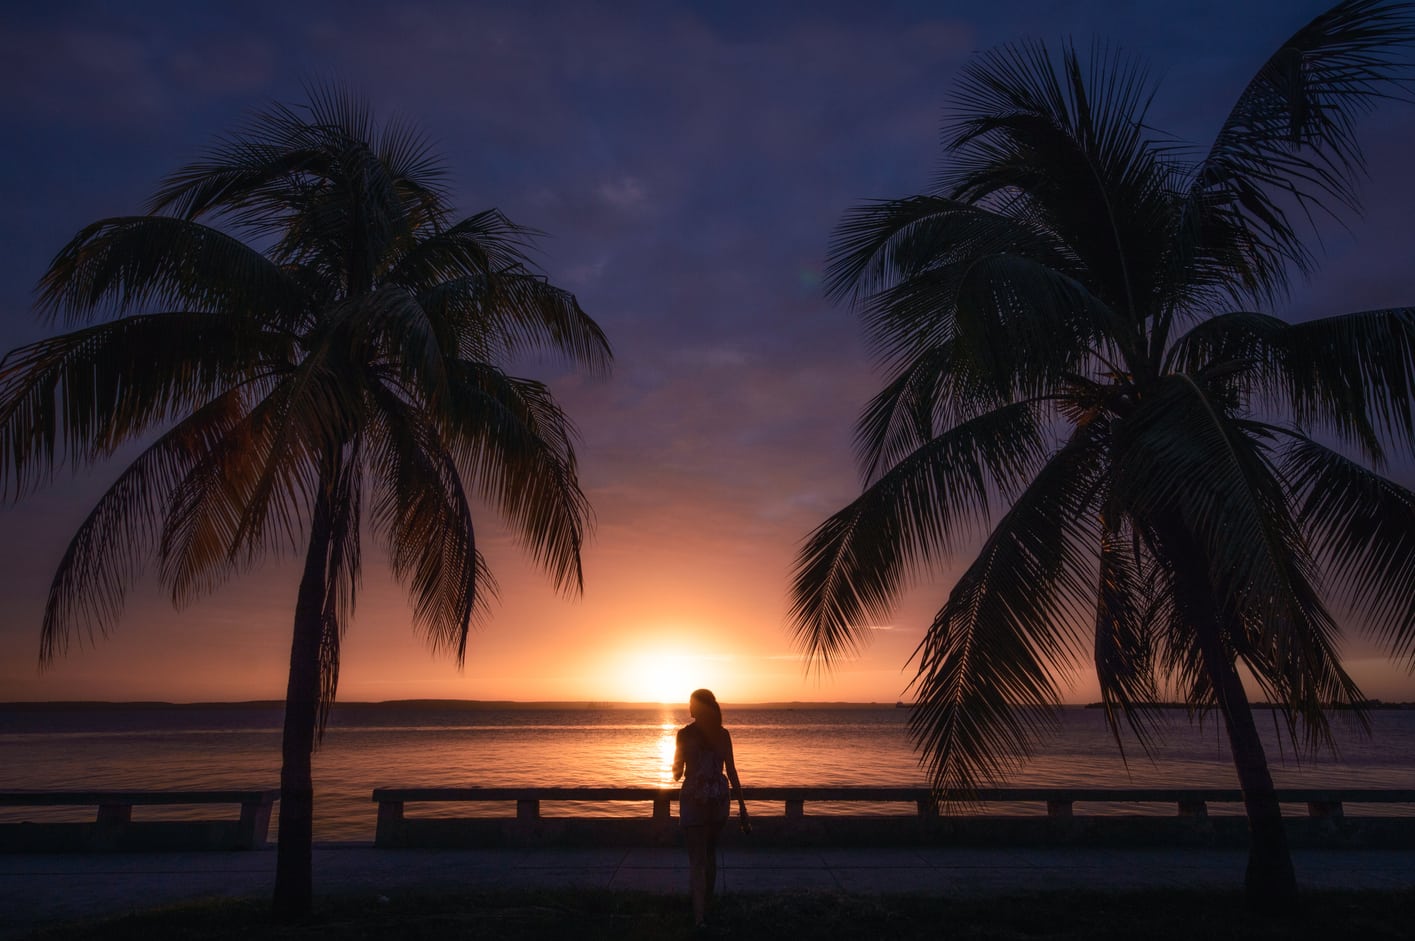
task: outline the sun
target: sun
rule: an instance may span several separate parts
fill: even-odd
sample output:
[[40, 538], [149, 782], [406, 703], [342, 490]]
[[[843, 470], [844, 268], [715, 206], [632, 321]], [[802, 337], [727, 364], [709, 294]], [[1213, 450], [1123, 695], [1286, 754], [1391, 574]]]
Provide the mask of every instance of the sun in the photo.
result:
[[630, 702], [648, 702], [665, 704], [686, 703], [692, 690], [709, 685], [710, 680], [705, 671], [709, 664], [709, 658], [676, 652], [652, 651], [640, 651], [627, 654], [619, 671], [620, 691], [616, 698]]

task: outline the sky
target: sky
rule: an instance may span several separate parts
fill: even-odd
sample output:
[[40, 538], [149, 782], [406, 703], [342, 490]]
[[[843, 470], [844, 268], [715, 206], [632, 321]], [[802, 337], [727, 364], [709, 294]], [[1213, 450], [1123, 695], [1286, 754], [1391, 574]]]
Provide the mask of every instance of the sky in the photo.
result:
[[[872, 367], [852, 311], [823, 297], [820, 280], [832, 228], [853, 205], [925, 191], [939, 162], [938, 135], [956, 72], [976, 52], [1019, 39], [1105, 41], [1146, 62], [1157, 85], [1152, 123], [1187, 141], [1206, 142], [1252, 73], [1281, 40], [1327, 5], [1309, 0], [882, 2], [452, 2], [54, 2], [11, 8], [0, 41], [0, 206], [0, 348], [7, 350], [47, 333], [33, 312], [33, 286], [55, 252], [88, 221], [138, 212], [160, 181], [269, 101], [298, 102], [309, 82], [339, 82], [364, 95], [378, 114], [418, 124], [445, 160], [454, 203], [464, 215], [492, 207], [545, 233], [536, 260], [552, 281], [572, 291], [610, 337], [617, 363], [609, 379], [579, 377], [550, 362], [526, 362], [523, 372], [545, 378], [577, 424], [581, 482], [596, 513], [582, 598], [565, 599], [488, 520], [483, 546], [501, 589], [491, 616], [471, 639], [464, 667], [433, 656], [410, 627], [409, 606], [368, 543], [358, 613], [344, 643], [341, 700], [419, 698], [678, 702], [703, 685], [728, 702], [819, 700], [891, 702], [906, 695], [912, 653], [968, 554], [924, 574], [860, 653], [825, 675], [808, 674], [788, 631], [788, 588], [793, 558], [806, 534], [860, 491], [851, 446], [854, 417], [883, 380]], [[297, 572], [292, 560], [275, 559], [178, 612], [153, 578], [135, 585], [117, 631], [76, 645], [50, 669], [38, 669], [39, 622], [49, 580], [73, 530], [121, 465], [58, 474], [53, 484], [0, 511], [0, 700], [245, 700], [283, 697]], [[1323, 267], [1274, 313], [1293, 319], [1415, 302], [1408, 161], [1415, 139], [1415, 108], [1390, 105], [1362, 122], [1370, 163], [1364, 216], [1323, 229]], [[1368, 696], [1415, 701], [1415, 681], [1352, 634], [1343, 658]], [[1063, 672], [1067, 701], [1095, 699], [1094, 682], [1083, 669]], [[1390, 472], [1409, 486], [1415, 479], [1407, 463]]]

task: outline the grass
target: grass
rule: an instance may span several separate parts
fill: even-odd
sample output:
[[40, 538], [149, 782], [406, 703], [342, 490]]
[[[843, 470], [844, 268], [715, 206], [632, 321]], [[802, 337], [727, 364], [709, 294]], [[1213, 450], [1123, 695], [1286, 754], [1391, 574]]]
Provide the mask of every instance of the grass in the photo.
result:
[[[742, 941], [814, 941], [818, 939], [948, 939], [954, 941], [1093, 941], [1097, 939], [1171, 941], [1246, 939], [1257, 941], [1329, 941], [1337, 938], [1408, 939], [1415, 920], [1415, 891], [1305, 892], [1294, 911], [1272, 917], [1247, 911], [1239, 894], [1186, 890], [1123, 892], [1062, 892], [968, 899], [915, 895], [874, 896], [803, 892], [728, 896], [716, 905], [708, 935]], [[402, 893], [390, 898], [361, 895], [320, 897], [311, 916], [295, 924], [274, 924], [264, 900], [207, 900], [110, 919], [51, 926], [32, 936], [38, 941], [149, 941], [154, 938], [220, 939], [400, 939], [514, 941], [573, 938], [577, 941], [642, 941], [694, 937], [686, 898], [656, 894], [575, 890]]]

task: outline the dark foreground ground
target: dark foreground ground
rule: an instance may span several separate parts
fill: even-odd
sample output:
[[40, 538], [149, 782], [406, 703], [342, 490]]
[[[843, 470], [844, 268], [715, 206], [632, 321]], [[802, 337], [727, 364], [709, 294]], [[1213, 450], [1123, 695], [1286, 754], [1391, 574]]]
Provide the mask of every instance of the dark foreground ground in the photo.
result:
[[1123, 939], [1162, 941], [1387, 939], [1415, 937], [1415, 891], [1308, 891], [1290, 912], [1266, 917], [1247, 910], [1237, 892], [1200, 890], [1056, 891], [968, 899], [920, 895], [860, 895], [831, 891], [787, 891], [730, 895], [717, 903], [708, 932], [692, 929], [685, 899], [660, 893], [571, 889], [435, 892], [403, 892], [391, 897], [362, 894], [323, 897], [311, 917], [295, 925], [275, 925], [263, 900], [214, 899], [111, 918], [50, 926], [32, 935], [41, 941], [187, 939], [488, 939], [606, 941], [715, 937], [746, 941], [812, 941], [818, 939], [995, 939], [999, 941]]
[[[1299, 908], [1275, 918], [1257, 919], [1243, 908], [1240, 893], [1247, 854], [1240, 850], [1185, 848], [904, 847], [788, 849], [751, 846], [724, 850], [715, 936], [780, 941], [834, 938], [1055, 939], [1123, 938], [1198, 941], [1227, 938], [1415, 939], [1415, 850], [1297, 850], [1293, 855], [1302, 900]], [[365, 844], [325, 844], [314, 849], [316, 916], [306, 924], [277, 928], [266, 916], [275, 871], [275, 851], [58, 854], [0, 854], [0, 941], [22, 938], [356, 938], [621, 939], [682, 937], [688, 929], [687, 860], [682, 849], [637, 847], [422, 850], [381, 850]]]

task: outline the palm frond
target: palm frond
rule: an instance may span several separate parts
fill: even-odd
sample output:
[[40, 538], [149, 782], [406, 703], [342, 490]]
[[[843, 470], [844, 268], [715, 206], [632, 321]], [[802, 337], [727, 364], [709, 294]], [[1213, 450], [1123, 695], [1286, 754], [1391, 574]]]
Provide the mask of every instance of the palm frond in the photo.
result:
[[[251, 117], [235, 134], [218, 140], [201, 158], [168, 175], [146, 208], [150, 214], [168, 214], [192, 221], [206, 216], [243, 218], [259, 229], [274, 231], [291, 218], [291, 202], [303, 177], [328, 165], [332, 127], [313, 123], [290, 106], [275, 104]], [[258, 207], [268, 211], [272, 217], [261, 221], [252, 210]]]
[[[1304, 723], [1311, 740], [1329, 740], [1323, 705], [1354, 700], [1357, 691], [1335, 656], [1336, 624], [1322, 600], [1316, 579], [1317, 567], [1286, 495], [1286, 483], [1271, 462], [1270, 429], [1226, 416], [1224, 406], [1187, 377], [1174, 376], [1159, 385], [1117, 438], [1117, 459], [1113, 477], [1116, 501], [1159, 542], [1172, 541], [1178, 528], [1184, 530], [1185, 548], [1168, 547], [1170, 567], [1193, 565], [1179, 559], [1180, 553], [1193, 553], [1207, 568], [1205, 587], [1232, 652], [1246, 663], [1260, 684]], [[1181, 647], [1193, 640], [1187, 635], [1171, 643]], [[1191, 585], [1183, 590], [1191, 594], [1199, 590]]]
[[409, 287], [444, 328], [460, 337], [459, 355], [466, 359], [499, 362], [508, 357], [549, 348], [598, 373], [607, 372], [611, 356], [608, 341], [598, 325], [585, 314], [572, 294], [554, 286], [531, 268], [527, 255], [539, 233], [511, 222], [497, 210], [476, 214], [439, 233], [424, 238], [387, 274], [387, 282]]
[[509, 271], [482, 278], [465, 278], [438, 286], [435, 299], [459, 330], [462, 358], [470, 358], [484, 351], [491, 362], [502, 362], [530, 355], [552, 352], [600, 377], [608, 374], [613, 355], [608, 341], [600, 327], [586, 314], [573, 294], [557, 287], [539, 275]]
[[934, 437], [944, 427], [959, 423], [1003, 403], [980, 395], [970, 396], [972, 390], [954, 381], [955, 371], [953, 343], [948, 342], [925, 348], [906, 364], [867, 405], [856, 424], [855, 449], [862, 476], [866, 483], [872, 482], [882, 470], [897, 463]]
[[288, 352], [288, 340], [273, 334], [254, 333], [233, 322], [199, 313], [177, 312], [126, 317], [28, 344], [9, 353], [0, 364], [0, 474], [15, 495], [44, 480], [65, 460], [76, 468], [110, 455], [120, 444], [159, 428], [238, 384], [260, 381], [261, 374]]
[[924, 197], [857, 210], [837, 229], [830, 267], [839, 292], [853, 284], [868, 339], [877, 356], [891, 369], [905, 370], [923, 349], [946, 348], [954, 350], [954, 385], [976, 395], [1006, 398], [1014, 394], [1040, 394], [1076, 368], [1088, 349], [1128, 330], [1074, 275], [1075, 261], [1052, 240], [1017, 220], [950, 201]]
[[957, 382], [975, 392], [1005, 398], [1020, 395], [1039, 395], [1054, 390], [1062, 378], [1079, 370], [1095, 348], [1107, 346], [1117, 334], [1105, 330], [1115, 322], [1109, 311], [1076, 281], [1029, 257], [1002, 253], [973, 258], [917, 276], [873, 297], [863, 316], [871, 339], [887, 363], [905, 361], [924, 345], [952, 344]]
[[1173, 213], [1168, 195], [1172, 169], [1147, 137], [1145, 114], [1154, 89], [1142, 67], [1111, 49], [1097, 46], [1087, 62], [1068, 44], [1056, 63], [1042, 42], [1004, 46], [976, 57], [964, 68], [943, 144], [950, 160], [939, 181], [946, 193], [971, 204], [1007, 204], [1012, 215], [1025, 215], [1074, 255], [1077, 276], [1103, 304], [1123, 317], [1136, 334], [1142, 321], [1158, 312], [1148, 289], [1165, 265], [1165, 238]]
[[325, 279], [354, 295], [370, 288], [402, 254], [413, 249], [420, 234], [439, 232], [448, 214], [440, 181], [442, 170], [402, 124], [378, 135], [366, 103], [341, 88], [331, 87], [312, 91], [308, 114], [277, 104], [252, 119], [240, 134], [221, 142], [200, 159], [169, 177], [150, 206], [153, 213], [170, 212], [188, 220], [206, 216], [222, 219], [262, 241], [275, 241], [270, 257], [285, 265], [318, 264]]
[[[848, 211], [833, 233], [827, 267], [827, 292], [831, 297], [848, 298], [879, 316], [883, 309], [878, 302], [869, 303], [875, 295], [941, 268], [952, 268], [956, 281], [973, 261], [999, 255], [1024, 257], [1048, 268], [1061, 277], [1073, 277], [1083, 270], [1073, 253], [1052, 234], [1024, 215], [1020, 217], [942, 196], [919, 196], [873, 203]], [[947, 314], [946, 308], [934, 316]]]
[[314, 488], [308, 451], [289, 435], [283, 441], [292, 445], [284, 448], [277, 441], [281, 424], [278, 414], [288, 402], [280, 391], [255, 404], [243, 418], [216, 441], [209, 442], [174, 489], [159, 543], [159, 576], [169, 588], [174, 605], [181, 608], [210, 592], [233, 574], [249, 566], [263, 550], [292, 551], [297, 543], [301, 499]]
[[1357, 208], [1356, 184], [1364, 171], [1364, 158], [1356, 134], [1356, 119], [1410, 80], [1410, 71], [1400, 57], [1415, 41], [1415, 19], [1408, 5], [1377, 0], [1344, 0], [1299, 29], [1261, 68], [1235, 103], [1206, 157], [1196, 167], [1191, 188], [1191, 212], [1223, 212], [1231, 226], [1244, 235], [1245, 254], [1251, 261], [1246, 287], [1259, 297], [1273, 297], [1285, 289], [1288, 266], [1310, 271], [1312, 259], [1284, 206], [1291, 206], [1309, 216]]
[[495, 595], [495, 584], [476, 545], [475, 529], [458, 467], [435, 429], [420, 412], [386, 389], [377, 389], [374, 395], [379, 411], [370, 457], [377, 497], [373, 521], [387, 542], [393, 572], [412, 594], [414, 626], [425, 635], [435, 652], [450, 651], [459, 665], [463, 663], [470, 626]]
[[1179, 512], [1200, 543], [1199, 548], [1209, 562], [1216, 588], [1239, 609], [1242, 597], [1273, 597], [1280, 593], [1281, 574], [1268, 566], [1284, 546], [1303, 548], [1289, 527], [1280, 485], [1267, 466], [1265, 432], [1229, 415], [1230, 403], [1216, 399], [1192, 378], [1176, 374], [1158, 383], [1125, 421], [1117, 424], [1112, 500], [1142, 522]]
[[[1170, 518], [1131, 520], [1137, 541], [1154, 561], [1151, 571], [1158, 600], [1153, 634], [1160, 671], [1183, 699], [1191, 720], [1197, 717], [1201, 721], [1220, 706], [1214, 676], [1204, 658], [1202, 634], [1224, 638], [1225, 631], [1218, 598], [1211, 584], [1211, 573], [1198, 543], [1182, 524]], [[1243, 637], [1229, 635], [1228, 655], [1231, 661], [1239, 656], [1232, 642], [1242, 643]]]
[[916, 703], [910, 722], [911, 733], [936, 791], [966, 796], [980, 786], [1003, 779], [1055, 723], [1054, 711], [1061, 699], [1053, 674], [1084, 656], [1084, 620], [1093, 603], [1098, 535], [1093, 500], [1101, 439], [1093, 429], [1082, 429], [1044, 466], [989, 535], [975, 560], [960, 578], [930, 626], [916, 654], [917, 675], [910, 688]]
[[1170, 355], [1174, 369], [1225, 373], [1245, 395], [1256, 395], [1291, 415], [1299, 426], [1332, 432], [1344, 441], [1359, 446], [1369, 459], [1379, 464], [1386, 458], [1383, 441], [1391, 438], [1415, 453], [1415, 320], [1415, 308], [1396, 308], [1337, 315], [1293, 324], [1262, 314], [1236, 312], [1209, 318], [1178, 339]]
[[1145, 754], [1149, 755], [1156, 725], [1152, 706], [1160, 701], [1154, 633], [1156, 606], [1150, 572], [1146, 571], [1135, 541], [1103, 519], [1100, 540], [1099, 575], [1095, 609], [1094, 661], [1105, 718], [1123, 757], [1122, 722], [1132, 731]]
[[826, 668], [837, 658], [854, 650], [872, 620], [885, 617], [891, 604], [912, 573], [939, 562], [944, 554], [958, 547], [960, 538], [986, 519], [999, 487], [1004, 496], [1020, 488], [1043, 458], [1043, 444], [1034, 404], [1020, 403], [999, 408], [943, 432], [882, 475], [852, 503], [828, 519], [810, 535], [798, 555], [794, 570], [790, 616], [794, 637], [814, 667]]
[[1415, 493], [1365, 468], [1313, 440], [1297, 438], [1283, 454], [1295, 497], [1300, 500], [1299, 521], [1322, 561], [1331, 572], [1348, 608], [1357, 613], [1361, 624], [1391, 650], [1392, 655], [1415, 672]]
[[515, 224], [498, 209], [480, 211], [442, 230], [426, 234], [407, 252], [396, 259], [396, 263], [384, 277], [385, 282], [403, 285], [416, 290], [432, 288], [443, 282], [469, 277], [485, 277], [507, 271], [527, 271], [531, 269], [528, 258], [542, 232]]
[[262, 554], [296, 548], [322, 477], [332, 475], [343, 460], [342, 451], [356, 436], [359, 391], [339, 369], [345, 349], [325, 336], [295, 369], [283, 374], [230, 433], [214, 445], [181, 484], [166, 523], [161, 544], [162, 576], [171, 589], [174, 602], [181, 606], [202, 595], [237, 570], [253, 564]]
[[141, 306], [209, 312], [247, 323], [270, 322], [294, 326], [304, 313], [307, 301], [296, 282], [257, 251], [224, 232], [188, 220], [154, 216], [108, 218], [86, 226], [58, 252], [38, 284], [38, 307], [46, 317], [63, 317], [70, 323], [86, 322], [104, 314], [122, 314]]
[[433, 151], [425, 135], [417, 126], [396, 116], [385, 124], [375, 141], [374, 148], [380, 160], [396, 182], [400, 201], [408, 214], [410, 230], [425, 238], [444, 230], [450, 212], [446, 180], [447, 170], [443, 159]]
[[583, 587], [580, 553], [591, 519], [588, 503], [579, 485], [573, 442], [575, 431], [568, 418], [542, 383], [508, 376], [490, 365], [458, 361], [450, 368], [452, 401], [437, 420], [448, 449], [471, 487], [494, 504], [535, 561], [544, 567], [560, 589], [577, 594]]
[[1000, 251], [1017, 250], [1019, 245], [1036, 244], [1040, 247], [1051, 247], [1045, 235], [1012, 218], [942, 196], [916, 196], [903, 199], [873, 202], [847, 211], [832, 234], [826, 272], [826, 293], [830, 298], [860, 301], [887, 287], [920, 274], [951, 259]]
[[1415, 453], [1415, 308], [1400, 308], [1339, 315], [1291, 325], [1283, 333], [1280, 354], [1285, 397], [1298, 423], [1336, 432], [1342, 439], [1362, 446], [1369, 458], [1379, 464], [1385, 457], [1380, 440], [1388, 437], [1405, 446], [1407, 453]]
[[[1280, 336], [1291, 324], [1270, 314], [1248, 311], [1231, 311], [1206, 317], [1175, 339], [1164, 360], [1164, 371], [1195, 374], [1207, 369], [1222, 368], [1231, 365], [1249, 373], [1273, 357], [1273, 349], [1281, 343]], [[1255, 375], [1253, 384], [1244, 388], [1246, 392], [1263, 388]]]
[[156, 440], [125, 469], [95, 505], [73, 536], [52, 578], [41, 629], [40, 663], [47, 666], [68, 650], [72, 636], [81, 632], [105, 635], [117, 625], [128, 588], [149, 556], [156, 553], [162, 523], [171, 505], [173, 494], [214, 440], [222, 438], [239, 421], [243, 411], [241, 391], [235, 389], [201, 407]]
[[[437, 401], [449, 395], [446, 364], [448, 358], [456, 356], [457, 334], [444, 329], [404, 286], [386, 285], [329, 306], [317, 328], [306, 335], [305, 342], [311, 349], [310, 356], [326, 360], [325, 371], [332, 376], [342, 370], [352, 374], [340, 377], [341, 388], [367, 382], [370, 374], [396, 372], [400, 385], [414, 398]], [[357, 392], [346, 393], [345, 412], [356, 411]], [[363, 376], [348, 368], [345, 363], [356, 363], [364, 372]], [[352, 426], [358, 419], [349, 418]]]
[[319, 690], [316, 710], [315, 740], [318, 744], [322, 739], [337, 692], [343, 635], [353, 618], [361, 572], [360, 512], [362, 507], [359, 450], [356, 442], [330, 482], [329, 510], [331, 519], [320, 625], [319, 666]]

